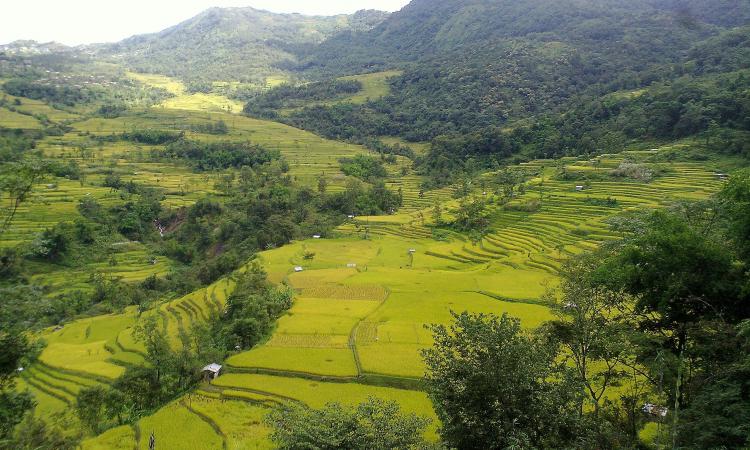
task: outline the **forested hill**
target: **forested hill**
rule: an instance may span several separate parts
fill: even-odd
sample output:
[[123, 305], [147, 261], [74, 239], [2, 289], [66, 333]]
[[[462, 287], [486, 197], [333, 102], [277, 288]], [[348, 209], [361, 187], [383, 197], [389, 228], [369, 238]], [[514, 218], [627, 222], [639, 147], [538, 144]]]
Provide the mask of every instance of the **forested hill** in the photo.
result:
[[717, 27], [733, 27], [747, 24], [750, 19], [750, 3], [746, 0], [687, 1], [669, 0], [558, 0], [414, 0], [402, 10], [393, 14], [380, 25], [366, 32], [345, 32], [323, 43], [306, 58], [304, 69], [331, 73], [354, 72], [421, 59], [498, 41], [514, 41], [557, 42], [578, 46], [598, 43], [603, 55], [618, 56], [607, 51], [618, 51], [622, 57], [641, 57], [643, 46], [652, 47], [655, 53], [667, 52], [662, 56], [673, 57], [703, 35], [715, 32]]
[[[380, 136], [398, 136], [410, 141], [430, 141], [434, 144], [426, 162], [426, 172], [446, 183], [467, 158], [474, 158], [486, 165], [522, 153], [526, 158], [584, 154], [599, 151], [616, 152], [635, 141], [678, 139], [705, 133], [711, 126], [729, 129], [724, 147], [735, 153], [745, 153], [746, 131], [748, 72], [750, 62], [750, 0], [683, 1], [661, 0], [415, 0], [368, 32], [345, 31], [323, 42], [301, 57], [302, 63], [296, 68], [305, 78], [318, 79], [389, 69], [401, 69], [403, 74], [390, 80], [390, 95], [359, 105], [315, 106], [294, 111], [281, 120], [331, 138], [363, 141]], [[251, 102], [245, 110], [253, 115], [259, 104]]]
[[[309, 77], [326, 77], [398, 67], [404, 69], [404, 74], [392, 83], [392, 95], [370, 109], [373, 114], [390, 116], [380, 134], [397, 134], [412, 140], [430, 140], [441, 134], [463, 134], [521, 119], [566, 111], [575, 100], [597, 98], [613, 92], [638, 90], [658, 82], [668, 82], [682, 76], [746, 68], [747, 30], [738, 27], [750, 23], [750, 0], [689, 1], [655, 0], [557, 0], [414, 0], [402, 10], [391, 15], [381, 24], [369, 31], [343, 33], [324, 42], [307, 55], [299, 68]], [[728, 66], [718, 61], [732, 59]], [[349, 117], [363, 116], [354, 112]]]
[[134, 36], [123, 41], [105, 47], [102, 53], [122, 61], [136, 70], [163, 74], [190, 80], [210, 80], [263, 81], [266, 76], [279, 73], [278, 65], [296, 62], [296, 54], [307, 46], [315, 45], [336, 34], [348, 30], [364, 32], [381, 22], [388, 14], [383, 12], [368, 10], [349, 15], [327, 16], [306, 16], [298, 14], [278, 14], [246, 7], [242, 8], [212, 8], [186, 21], [158, 33]]

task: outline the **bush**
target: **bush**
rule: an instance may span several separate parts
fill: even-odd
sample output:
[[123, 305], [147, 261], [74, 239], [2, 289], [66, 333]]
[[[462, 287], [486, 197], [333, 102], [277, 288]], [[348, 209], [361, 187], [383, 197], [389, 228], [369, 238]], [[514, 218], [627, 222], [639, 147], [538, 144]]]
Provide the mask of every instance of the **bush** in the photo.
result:
[[403, 414], [398, 404], [392, 401], [388, 402], [371, 397], [365, 402], [355, 407], [345, 407], [337, 403], [330, 403], [318, 410], [300, 406], [274, 410], [266, 419], [273, 429], [271, 439], [282, 449], [327, 449], [342, 448], [354, 450], [380, 450], [424, 448], [428, 446], [423, 437], [424, 430], [430, 421], [412, 414]]
[[282, 158], [278, 150], [269, 150], [261, 146], [247, 142], [234, 142], [224, 141], [207, 143], [185, 139], [181, 139], [170, 143], [162, 152], [156, 154], [165, 158], [186, 160], [196, 171], [219, 170], [229, 168], [256, 167]]
[[380, 159], [364, 155], [358, 155], [353, 158], [344, 158], [340, 159], [341, 165], [341, 170], [344, 174], [358, 178], [365, 181], [372, 181], [379, 178], [383, 178], [387, 176], [387, 172]]
[[538, 200], [531, 200], [526, 202], [517, 204], [506, 204], [503, 208], [508, 211], [528, 212], [530, 213], [537, 212], [541, 209], [542, 203]]
[[122, 138], [125, 140], [138, 143], [152, 145], [164, 145], [175, 141], [183, 137], [184, 133], [180, 132], [176, 132], [154, 129], [145, 129], [141, 130], [136, 130], [122, 134]]
[[649, 166], [630, 162], [622, 162], [617, 169], [614, 169], [611, 173], [612, 176], [618, 178], [626, 178], [644, 182], [650, 182], [654, 177], [655, 173]]

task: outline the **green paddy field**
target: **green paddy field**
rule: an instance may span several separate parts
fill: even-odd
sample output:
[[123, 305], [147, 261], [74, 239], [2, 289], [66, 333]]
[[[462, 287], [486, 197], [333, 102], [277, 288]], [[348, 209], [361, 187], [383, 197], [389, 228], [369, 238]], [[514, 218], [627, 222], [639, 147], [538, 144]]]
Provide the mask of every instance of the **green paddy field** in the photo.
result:
[[[506, 314], [520, 318], [523, 327], [534, 328], [553, 317], [542, 296], [557, 284], [557, 274], [563, 259], [619, 237], [607, 221], [630, 210], [661, 207], [679, 199], [705, 199], [721, 187], [711, 162], [662, 163], [662, 174], [650, 182], [596, 181], [583, 191], [576, 190], [576, 181], [556, 181], [553, 176], [561, 163], [568, 172], [611, 171], [625, 160], [649, 162], [663, 151], [679, 152], [684, 142], [645, 151], [632, 151], [590, 159], [536, 160], [519, 166], [539, 174], [525, 182], [525, 192], [503, 207], [495, 193], [475, 187], [471, 195], [490, 199], [491, 230], [477, 243], [460, 233], [435, 227], [430, 210], [439, 203], [448, 217], [456, 204], [452, 187], [420, 192], [421, 176], [391, 170], [388, 186], [402, 191], [405, 205], [393, 216], [352, 218], [327, 239], [311, 238], [261, 253], [258, 259], [273, 283], [290, 285], [297, 293], [293, 306], [278, 322], [273, 335], [259, 347], [229, 357], [223, 376], [130, 426], [114, 428], [83, 442], [83, 449], [145, 449], [152, 432], [163, 449], [270, 449], [263, 417], [270, 409], [294, 402], [319, 407], [332, 400], [354, 405], [372, 396], [395, 400], [406, 410], [433, 419], [427, 434], [436, 441], [438, 421], [420, 382], [425, 368], [419, 351], [432, 345], [428, 324], [449, 323], [452, 310]], [[114, 119], [95, 118], [23, 99], [18, 113], [0, 107], [0, 125], [33, 129], [41, 126], [34, 113], [71, 124], [74, 130], [62, 136], [47, 137], [39, 147], [47, 157], [76, 160], [87, 175], [83, 181], [52, 179], [39, 186], [33, 198], [23, 206], [1, 245], [8, 246], [33, 240], [37, 232], [75, 216], [77, 200], [90, 195], [106, 206], [121, 201], [117, 193], [102, 186], [103, 170], [112, 170], [129, 180], [165, 189], [167, 207], [188, 205], [207, 194], [214, 194], [219, 173], [198, 174], [179, 164], [151, 163], [137, 157], [150, 149], [117, 141], [80, 150], [92, 136], [120, 133], [140, 126], [169, 130], [223, 120], [231, 132], [221, 137], [188, 132], [193, 138], [246, 140], [279, 150], [289, 163], [291, 176], [312, 186], [322, 174], [332, 190], [341, 189], [347, 180], [339, 168], [339, 158], [368, 152], [363, 147], [325, 139], [289, 126], [237, 115], [242, 106], [216, 95], [190, 96], [179, 83], [165, 77], [132, 75], [138, 81], [169, 90], [175, 96], [159, 105]], [[174, 346], [179, 346], [180, 331], [222, 310], [236, 283], [233, 275], [196, 292], [169, 300], [139, 315], [134, 307], [119, 314], [83, 319], [42, 333], [47, 344], [36, 363], [24, 370], [18, 387], [32, 391], [38, 403], [36, 413], [44, 418], [65, 415], [82, 387], [110, 384], [131, 365], [143, 364], [144, 348], [132, 336], [133, 327], [142, 316], [156, 316]], [[37, 280], [59, 289], [73, 289], [84, 283], [91, 271], [100, 270], [133, 282], [167, 272], [174, 263], [164, 258], [153, 263], [144, 246], [136, 242], [111, 243], [118, 264], [38, 273]], [[363, 78], [366, 90], [351, 102], [383, 94], [384, 79], [394, 74], [380, 73]], [[524, 212], [522, 206], [535, 200], [541, 204], [536, 212]], [[316, 254], [312, 260], [302, 257], [307, 251]]]

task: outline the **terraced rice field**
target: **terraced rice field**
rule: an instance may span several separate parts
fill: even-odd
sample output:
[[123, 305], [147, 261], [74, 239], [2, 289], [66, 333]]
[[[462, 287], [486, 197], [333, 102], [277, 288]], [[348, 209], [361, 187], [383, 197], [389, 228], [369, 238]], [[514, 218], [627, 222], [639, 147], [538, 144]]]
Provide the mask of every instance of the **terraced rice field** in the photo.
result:
[[[424, 369], [418, 352], [432, 343], [426, 324], [450, 322], [450, 310], [509, 314], [520, 318], [525, 327], [535, 327], [553, 316], [539, 297], [556, 283], [556, 276], [563, 259], [619, 237], [606, 223], [610, 217], [635, 208], [659, 207], [675, 200], [705, 198], [721, 185], [710, 168], [695, 163], [674, 163], [653, 182], [615, 181], [593, 182], [589, 190], [576, 191], [576, 182], [554, 180], [551, 161], [537, 161], [523, 165], [540, 174], [527, 182], [526, 193], [510, 203], [510, 210], [495, 202], [491, 207], [492, 229], [481, 242], [472, 243], [458, 233], [445, 232], [439, 241], [434, 239], [428, 205], [440, 201], [447, 209], [453, 204], [450, 187], [419, 196], [416, 179], [407, 177], [401, 181], [407, 204], [397, 216], [359, 218], [338, 228], [342, 237], [332, 240], [309, 240], [261, 254], [271, 280], [287, 282], [299, 292], [296, 302], [289, 314], [281, 319], [273, 337], [264, 345], [228, 359], [229, 371], [237, 373], [259, 373], [319, 380], [354, 381], [367, 384], [391, 384], [416, 387]], [[601, 157], [596, 169], [590, 161], [567, 161], [567, 171], [612, 170], [626, 158], [638, 160], [654, 155], [649, 152], [632, 152], [621, 155]], [[538, 212], [513, 211], [513, 206], [538, 198], [543, 198]], [[302, 260], [305, 250], [316, 253], [314, 261]], [[607, 198], [616, 198], [616, 205], [600, 206]], [[231, 389], [233, 378], [225, 378], [221, 385]], [[294, 273], [292, 268], [303, 265], [304, 272]], [[379, 286], [387, 295], [376, 299]]]
[[10, 110], [6, 108], [0, 107], [0, 126], [15, 129], [40, 129], [44, 127], [38, 120], [31, 116]]
[[179, 334], [193, 325], [224, 309], [227, 297], [235, 285], [230, 276], [194, 293], [162, 304], [158, 308], [147, 311], [140, 316], [135, 307], [128, 308], [123, 314], [98, 316], [94, 318], [79, 320], [65, 326], [49, 330], [42, 335], [47, 344], [36, 363], [23, 371], [21, 389], [29, 388], [37, 397], [38, 404], [37, 411], [40, 415], [61, 414], [75, 402], [75, 397], [81, 388], [101, 384], [110, 384], [125, 371], [126, 367], [144, 364], [145, 349], [142, 343], [136, 341], [133, 336], [133, 328], [141, 317], [156, 315], [164, 331], [174, 346], [180, 346]]
[[193, 111], [153, 108], [151, 110], [135, 115], [113, 119], [93, 118], [74, 125], [79, 131], [103, 135], [127, 131], [133, 128], [142, 128], [181, 129], [191, 124], [209, 124], [222, 119], [231, 131], [226, 135], [203, 135], [195, 133], [187, 133], [194, 138], [204, 140], [231, 140], [250, 141], [281, 152], [290, 165], [290, 173], [300, 181], [313, 185], [322, 174], [328, 178], [329, 184], [332, 188], [344, 186], [345, 176], [339, 171], [339, 159], [367, 152], [363, 147], [322, 138], [310, 133], [282, 124], [221, 112], [199, 113]]
[[45, 116], [48, 119], [54, 122], [60, 122], [74, 120], [80, 117], [78, 114], [68, 111], [55, 108], [47, 104], [40, 100], [36, 100], [4, 94], [2, 97], [12, 104], [15, 100], [21, 101], [20, 105], [13, 105], [13, 108], [20, 112], [25, 114]]
[[[451, 310], [507, 314], [520, 318], [523, 326], [532, 328], [553, 317], [540, 297], [557, 282], [557, 272], [564, 259], [618, 237], [606, 220], [632, 209], [662, 206], [674, 200], [705, 198], [721, 186], [710, 167], [695, 163], [668, 163], [664, 174], [649, 183], [621, 180], [595, 181], [584, 191], [576, 191], [576, 182], [555, 180], [554, 161], [535, 161], [522, 166], [538, 174], [527, 182], [525, 193], [503, 207], [488, 188], [492, 226], [481, 242], [472, 243], [459, 232], [434, 228], [430, 208], [441, 203], [447, 218], [455, 204], [452, 187], [420, 193], [420, 178], [413, 174], [388, 181], [392, 189], [401, 189], [406, 203], [396, 216], [357, 218], [339, 227], [334, 239], [310, 239], [262, 253], [260, 259], [272, 282], [289, 284], [297, 293], [293, 308], [280, 320], [270, 340], [252, 350], [234, 355], [225, 362], [227, 373], [190, 396], [177, 401], [131, 427], [119, 427], [84, 443], [83, 448], [144, 448], [152, 431], [160, 448], [268, 448], [267, 430], [261, 419], [268, 409], [290, 401], [317, 407], [334, 400], [354, 404], [372, 395], [397, 400], [405, 410], [436, 418], [419, 380], [425, 370], [419, 352], [433, 343], [426, 324], [451, 322]], [[88, 385], [112, 382], [128, 365], [142, 363], [143, 348], [131, 336], [137, 313], [132, 309], [123, 314], [83, 320], [44, 334], [49, 344], [40, 357], [40, 362], [24, 372], [21, 386], [38, 395], [38, 414], [49, 415], [69, 407], [79, 389]], [[338, 158], [364, 151], [360, 147], [328, 141], [287, 126], [219, 113], [181, 111], [159, 108], [119, 119], [91, 119], [75, 124], [78, 132], [100, 134], [121, 132], [146, 124], [170, 125], [225, 120], [234, 139], [245, 139], [283, 151], [296, 178], [312, 184], [321, 171], [340, 187], [346, 179], [338, 172]], [[235, 284], [231, 276], [206, 288], [143, 313], [156, 316], [174, 345], [179, 345], [179, 335], [192, 324], [222, 310]], [[34, 226], [54, 223], [61, 215], [73, 213], [76, 200], [87, 193], [105, 204], [115, 200], [107, 189], [56, 179], [57, 186], [41, 196], [55, 208], [32, 203], [20, 215], [14, 240], [21, 242]], [[200, 186], [195, 192], [206, 192], [212, 180], [190, 178], [190, 174], [164, 166], [146, 166], [123, 157], [116, 168], [145, 184], [162, 172], [172, 191], [178, 183]], [[626, 158], [643, 161], [655, 155], [650, 152], [632, 152], [619, 155], [604, 155], [598, 162], [565, 160], [568, 172], [612, 171]], [[138, 270], [138, 247], [121, 254], [132, 254], [133, 279], [150, 271]], [[102, 159], [129, 149], [104, 146]], [[540, 200], [539, 210], [530, 213], [516, 207]], [[50, 142], [45, 151], [66, 151]], [[307, 251], [316, 254], [311, 261], [302, 257]], [[208, 135], [193, 135], [199, 139], [218, 139]], [[436, 421], [428, 433], [435, 437]], [[617, 203], [605, 205], [609, 197]]]
[[[163, 88], [176, 96], [151, 109], [150, 126], [160, 122], [165, 126], [204, 123], [221, 119], [230, 127], [229, 136], [195, 136], [206, 140], [231, 138], [251, 141], [281, 151], [291, 166], [291, 174], [303, 182], [313, 185], [323, 173], [329, 180], [329, 185], [335, 189], [343, 186], [345, 178], [338, 168], [338, 160], [343, 157], [349, 157], [366, 151], [362, 147], [321, 138], [311, 133], [278, 123], [253, 119], [233, 114], [241, 112], [244, 106], [240, 103], [215, 94], [186, 94], [184, 87], [179, 81], [159, 75], [129, 74], [147, 85]], [[388, 89], [385, 79], [398, 73], [392, 71], [362, 76], [363, 90], [360, 94], [364, 98], [354, 97], [349, 100], [355, 102], [384, 95]], [[121, 126], [101, 119], [92, 119], [78, 128], [96, 133], [118, 131], [129, 125], [133, 126], [137, 121], [127, 120], [121, 121]], [[112, 119], [116, 122], [120, 119]]]

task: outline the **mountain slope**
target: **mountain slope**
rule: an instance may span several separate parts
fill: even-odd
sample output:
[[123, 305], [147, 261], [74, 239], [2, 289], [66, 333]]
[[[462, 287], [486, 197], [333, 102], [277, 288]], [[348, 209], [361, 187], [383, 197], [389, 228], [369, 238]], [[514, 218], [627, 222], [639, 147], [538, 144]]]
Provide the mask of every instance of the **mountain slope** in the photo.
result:
[[262, 81], [266, 76], [279, 73], [278, 65], [296, 60], [294, 53], [303, 47], [317, 44], [335, 34], [348, 30], [360, 32], [368, 30], [383, 20], [388, 13], [376, 11], [361, 11], [352, 15], [324, 16], [305, 16], [297, 14], [278, 14], [249, 8], [211, 8], [193, 18], [155, 34], [139, 35], [105, 47], [102, 53], [121, 61], [139, 71], [159, 73], [191, 80], [219, 80]]
[[559, 41], [577, 45], [605, 44], [604, 51], [632, 52], [632, 45], [643, 46], [647, 44], [662, 49], [672, 48], [676, 52], [683, 50], [698, 38], [720, 27], [731, 27], [747, 24], [750, 20], [750, 0], [719, 0], [710, 2], [665, 0], [637, 0], [626, 2], [615, 0], [461, 0], [415, 0], [373, 29], [363, 33], [345, 32], [321, 44], [306, 59], [303, 68], [308, 71], [338, 74], [385, 67], [444, 54], [473, 46], [480, 47], [488, 43], [521, 39], [527, 41], [550, 42]]
[[[396, 134], [414, 141], [430, 140], [441, 134], [464, 134], [532, 117], [563, 112], [579, 97], [594, 98], [616, 91], [640, 89], [659, 81], [669, 81], [692, 70], [677, 67], [700, 55], [700, 47], [693, 56], [691, 49], [701, 42], [713, 42], [709, 55], [729, 54], [715, 47], [729, 50], [733, 42], [744, 43], [742, 31], [719, 38], [735, 25], [750, 23], [750, 1], [720, 0], [706, 4], [697, 1], [641, 0], [626, 2], [615, 0], [416, 0], [367, 32], [346, 32], [327, 40], [306, 56], [300, 68], [309, 77], [323, 77], [401, 67], [405, 72], [391, 83], [391, 96], [371, 105], [367, 112], [348, 111], [332, 114], [331, 124], [316, 122], [315, 117], [324, 117], [320, 110], [292, 119], [296, 125], [315, 123], [315, 130], [330, 136], [351, 138], [353, 133], [341, 136], [325, 131], [329, 129], [363, 130], [374, 129], [373, 124], [355, 122], [358, 118], [376, 116], [382, 134]], [[732, 51], [731, 60], [741, 59], [744, 51]], [[742, 66], [736, 62], [727, 61], [727, 65]]]

